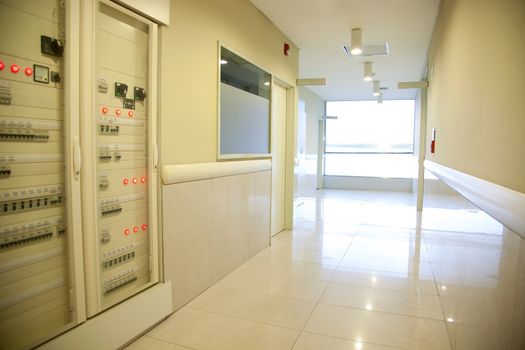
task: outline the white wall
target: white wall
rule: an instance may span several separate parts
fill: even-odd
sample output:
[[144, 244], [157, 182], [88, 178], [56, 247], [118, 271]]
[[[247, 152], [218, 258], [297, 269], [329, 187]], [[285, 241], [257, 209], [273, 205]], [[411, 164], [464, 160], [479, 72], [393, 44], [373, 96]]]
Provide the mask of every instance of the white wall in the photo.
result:
[[523, 142], [525, 127], [522, 93], [523, 79], [525, 75], [525, 0], [480, 1], [476, 0], [443, 0], [435, 29], [429, 54], [429, 86], [427, 140], [433, 127], [437, 129], [436, 152], [433, 156], [427, 151], [427, 159], [440, 164], [521, 192], [525, 192], [525, 155], [523, 151]]
[[[217, 162], [219, 58], [218, 43], [282, 80], [291, 86], [295, 85], [298, 69], [298, 48], [287, 38], [257, 9], [247, 0], [216, 1], [212, 0], [171, 0], [170, 27], [161, 27], [160, 34], [160, 151], [161, 166], [171, 165], [213, 163]], [[172, 281], [174, 308], [178, 308], [220, 279], [258, 251], [269, 244], [269, 223], [270, 171], [266, 171], [166, 185], [162, 189], [164, 252], [164, 270], [166, 280]], [[285, 42], [291, 45], [291, 55], [285, 57], [282, 49]], [[260, 203], [253, 208], [253, 201]]]
[[[218, 40], [229, 49], [263, 69], [276, 75], [290, 85], [295, 85], [298, 69], [298, 48], [276, 28], [273, 23], [247, 0], [230, 0], [226, 1], [204, 0], [171, 0], [171, 25], [160, 29], [161, 70], [160, 79], [160, 141], [161, 161], [163, 165], [208, 162], [217, 161], [217, 96], [219, 60], [218, 51]], [[291, 55], [283, 56], [283, 42], [291, 43]]]

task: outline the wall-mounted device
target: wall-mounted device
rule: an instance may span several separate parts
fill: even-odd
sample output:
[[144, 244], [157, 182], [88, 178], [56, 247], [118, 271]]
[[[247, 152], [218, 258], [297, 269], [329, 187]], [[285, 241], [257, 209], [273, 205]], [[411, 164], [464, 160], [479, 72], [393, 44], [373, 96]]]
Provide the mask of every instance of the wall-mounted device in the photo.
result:
[[434, 128], [432, 128], [431, 137], [430, 150], [431, 154], [434, 154], [436, 149], [436, 129]]
[[41, 53], [57, 57], [62, 57], [62, 56], [64, 49], [64, 45], [62, 40], [43, 35], [41, 35]]

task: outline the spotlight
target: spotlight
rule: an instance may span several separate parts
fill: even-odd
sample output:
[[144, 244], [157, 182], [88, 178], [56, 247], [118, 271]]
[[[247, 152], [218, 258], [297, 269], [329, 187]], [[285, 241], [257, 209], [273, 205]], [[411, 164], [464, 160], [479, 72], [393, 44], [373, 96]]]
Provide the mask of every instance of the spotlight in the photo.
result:
[[372, 72], [372, 63], [370, 62], [365, 62], [364, 65], [364, 80], [367, 81], [372, 81], [373, 77], [376, 74]]
[[361, 29], [359, 28], [353, 28], [351, 32], [351, 48], [350, 52], [354, 55], [360, 55], [362, 52], [362, 40]]

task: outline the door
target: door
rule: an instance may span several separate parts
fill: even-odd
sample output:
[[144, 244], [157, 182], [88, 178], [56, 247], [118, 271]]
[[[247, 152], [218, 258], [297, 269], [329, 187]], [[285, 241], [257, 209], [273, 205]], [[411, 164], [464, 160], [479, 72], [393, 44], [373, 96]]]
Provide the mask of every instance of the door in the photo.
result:
[[306, 176], [306, 145], [307, 119], [305, 107], [305, 101], [299, 99], [298, 104], [297, 133], [294, 162], [294, 199], [296, 199], [308, 191], [308, 186]]
[[286, 88], [275, 82], [272, 88], [272, 131], [271, 135], [272, 143], [272, 181], [271, 204], [271, 237], [284, 230], [285, 218], [285, 144], [287, 104], [287, 97]]

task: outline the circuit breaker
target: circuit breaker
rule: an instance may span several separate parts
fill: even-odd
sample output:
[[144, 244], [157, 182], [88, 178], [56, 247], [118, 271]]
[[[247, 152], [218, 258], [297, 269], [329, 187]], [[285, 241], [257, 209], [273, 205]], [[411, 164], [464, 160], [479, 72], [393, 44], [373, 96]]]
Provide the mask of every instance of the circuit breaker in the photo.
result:
[[66, 125], [64, 87], [62, 78], [64, 71], [64, 61], [62, 55], [50, 54], [42, 49], [42, 37], [55, 41], [54, 48], [62, 47], [65, 40], [65, 13], [64, 2], [47, 0], [37, 2], [21, 1], [0, 1], [0, 90], [0, 348], [5, 349], [29, 348], [73, 325], [76, 319], [73, 295], [74, 285], [72, 274], [72, 233], [70, 220], [72, 195], [68, 197], [70, 180], [66, 175], [69, 165], [65, 158], [66, 137], [70, 137]]
[[156, 171], [154, 162], [155, 128], [154, 100], [156, 84], [152, 83], [156, 75], [156, 57], [152, 46], [156, 41], [156, 25], [109, 2], [99, 2], [96, 9], [93, 52], [94, 70], [86, 87], [91, 93], [92, 108], [87, 111], [83, 122], [85, 126], [83, 134], [84, 168], [84, 209], [92, 208], [92, 220], [86, 220], [85, 230], [87, 245], [87, 275], [88, 317], [95, 314], [131, 296], [158, 281], [156, 270]]

